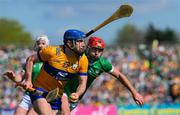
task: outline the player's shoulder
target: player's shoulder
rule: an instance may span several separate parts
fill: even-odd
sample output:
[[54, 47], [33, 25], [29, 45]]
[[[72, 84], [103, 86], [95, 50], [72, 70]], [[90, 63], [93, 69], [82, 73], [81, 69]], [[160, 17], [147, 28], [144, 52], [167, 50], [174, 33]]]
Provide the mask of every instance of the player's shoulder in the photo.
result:
[[48, 46], [43, 49], [53, 49], [60, 48], [60, 46]]
[[86, 58], [87, 58], [86, 54], [84, 52], [81, 56], [81, 57]]
[[60, 51], [58, 52], [62, 51], [62, 47], [60, 46], [48, 46], [44, 48], [43, 47], [42, 51], [49, 52], [55, 52]]
[[108, 60], [103, 56], [102, 55], [99, 59], [100, 62], [103, 62]]
[[80, 56], [80, 60], [83, 60], [88, 61], [88, 59], [85, 53], [84, 53]]
[[99, 59], [99, 63], [104, 64], [112, 64], [103, 56], [102, 55]]
[[45, 52], [48, 51], [53, 51], [51, 50], [55, 47], [53, 46], [47, 46], [43, 48], [39, 51]]

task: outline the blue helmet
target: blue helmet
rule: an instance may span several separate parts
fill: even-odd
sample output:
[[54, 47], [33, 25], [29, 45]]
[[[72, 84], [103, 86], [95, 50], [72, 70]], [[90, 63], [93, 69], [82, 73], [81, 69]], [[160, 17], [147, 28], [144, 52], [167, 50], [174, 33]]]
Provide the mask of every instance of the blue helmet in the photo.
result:
[[68, 40], [71, 40], [75, 41], [79, 39], [84, 39], [86, 36], [84, 32], [78, 30], [72, 29], [67, 30], [64, 34], [64, 42]]

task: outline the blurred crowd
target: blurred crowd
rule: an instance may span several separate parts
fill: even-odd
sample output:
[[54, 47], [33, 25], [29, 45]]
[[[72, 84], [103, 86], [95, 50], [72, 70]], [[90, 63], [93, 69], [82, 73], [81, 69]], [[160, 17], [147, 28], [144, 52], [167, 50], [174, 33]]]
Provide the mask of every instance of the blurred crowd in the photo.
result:
[[[150, 104], [155, 105], [153, 104], [170, 103], [179, 103], [180, 101], [180, 47], [176, 46], [171, 47], [167, 46], [160, 45], [149, 48], [146, 45], [142, 44], [136, 47], [135, 46], [123, 48], [113, 48], [115, 49], [108, 48], [105, 50], [103, 55], [116, 67], [124, 74], [125, 74], [136, 89], [144, 96], [146, 104]], [[5, 48], [0, 48], [0, 74], [1, 72], [0, 79], [0, 108], [13, 108], [17, 105], [21, 98], [23, 94], [23, 90], [20, 88], [15, 88], [13, 83], [9, 80], [2, 76], [2, 72], [3, 73], [8, 70], [12, 70], [17, 73], [21, 71], [22, 67], [25, 63], [26, 59], [32, 52], [32, 50], [25, 48], [18, 49], [16, 48], [9, 47]], [[103, 74], [98, 77], [90, 88], [86, 93], [81, 102], [83, 104], [87, 104], [100, 105], [109, 104], [113, 103], [117, 105], [131, 104], [135, 104], [131, 96], [129, 91], [116, 79], [112, 77], [108, 74]]]
[[[136, 89], [144, 96], [146, 104], [152, 104], [150, 105], [165, 103], [179, 103], [180, 101], [180, 47], [156, 46], [148, 48], [146, 45], [142, 44], [137, 47], [133, 47], [112, 49], [105, 51], [104, 56], [116, 67], [124, 74], [125, 74]], [[86, 94], [84, 99], [83, 97], [83, 103], [88, 104], [97, 104], [97, 105], [113, 103], [122, 105], [127, 104], [135, 104], [132, 97], [129, 93], [130, 93], [118, 80], [113, 78], [107, 74], [103, 74], [95, 81], [90, 90]]]
[[14, 109], [19, 102], [23, 95], [24, 90], [20, 88], [15, 88], [15, 84], [4, 76], [2, 75], [5, 71], [9, 70], [13, 70], [14, 72], [18, 74], [22, 69], [26, 61], [26, 58], [30, 55], [32, 54], [32, 50], [27, 49], [29, 48], [25, 48], [17, 49], [16, 47], [12, 46], [9, 46], [5, 48], [0, 48], [0, 108], [5, 109]]

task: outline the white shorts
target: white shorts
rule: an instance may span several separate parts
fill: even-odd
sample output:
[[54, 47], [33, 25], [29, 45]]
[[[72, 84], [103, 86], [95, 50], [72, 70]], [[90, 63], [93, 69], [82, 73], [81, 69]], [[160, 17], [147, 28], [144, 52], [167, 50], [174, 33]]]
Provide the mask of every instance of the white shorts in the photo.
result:
[[32, 103], [29, 95], [28, 94], [24, 94], [24, 95], [19, 105], [17, 105], [23, 108], [23, 109], [28, 110], [32, 107]]

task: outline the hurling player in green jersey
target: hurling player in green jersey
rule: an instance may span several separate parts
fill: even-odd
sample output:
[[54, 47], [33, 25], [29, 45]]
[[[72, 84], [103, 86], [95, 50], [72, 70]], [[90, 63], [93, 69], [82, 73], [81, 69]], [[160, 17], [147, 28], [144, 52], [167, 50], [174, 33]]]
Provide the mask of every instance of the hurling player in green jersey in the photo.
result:
[[[104, 72], [108, 73], [119, 80], [131, 93], [133, 98], [137, 105], [142, 105], [144, 104], [144, 100], [142, 96], [137, 92], [131, 84], [130, 82], [125, 75], [124, 75], [109, 62], [102, 56], [103, 51], [105, 47], [105, 43], [104, 43], [103, 39], [96, 37], [90, 37], [88, 42], [88, 46], [86, 54], [88, 58], [89, 63], [88, 72], [88, 78], [87, 82], [86, 91], [97, 77]], [[78, 104], [78, 100], [72, 100], [70, 96], [71, 93], [75, 91], [76, 91], [78, 84], [78, 79], [73, 78], [67, 83], [64, 90], [64, 94], [62, 99], [62, 103], [61, 110], [63, 114], [66, 108], [67, 109], [66, 105], [71, 107], [69, 109], [73, 110], [77, 105]], [[79, 99], [81, 99], [85, 93], [83, 93]]]
[[[27, 92], [26, 90], [21, 101], [15, 110], [15, 111], [14, 115], [25, 115], [27, 114], [32, 115], [36, 115], [37, 113], [33, 110], [31, 100], [29, 94], [28, 90]], [[47, 36], [43, 35], [42, 35], [38, 37], [37, 38], [34, 48], [35, 48], [35, 54], [36, 52], [36, 51], [49, 45], [49, 41]], [[24, 72], [22, 72], [18, 75], [17, 75], [12, 71], [8, 71], [3, 74], [5, 75], [10, 79], [16, 83], [24, 81], [23, 80], [23, 78]], [[39, 73], [41, 68], [43, 64], [42, 62], [36, 62], [38, 63], [34, 63], [32, 73], [32, 82], [35, 81], [36, 78]]]

